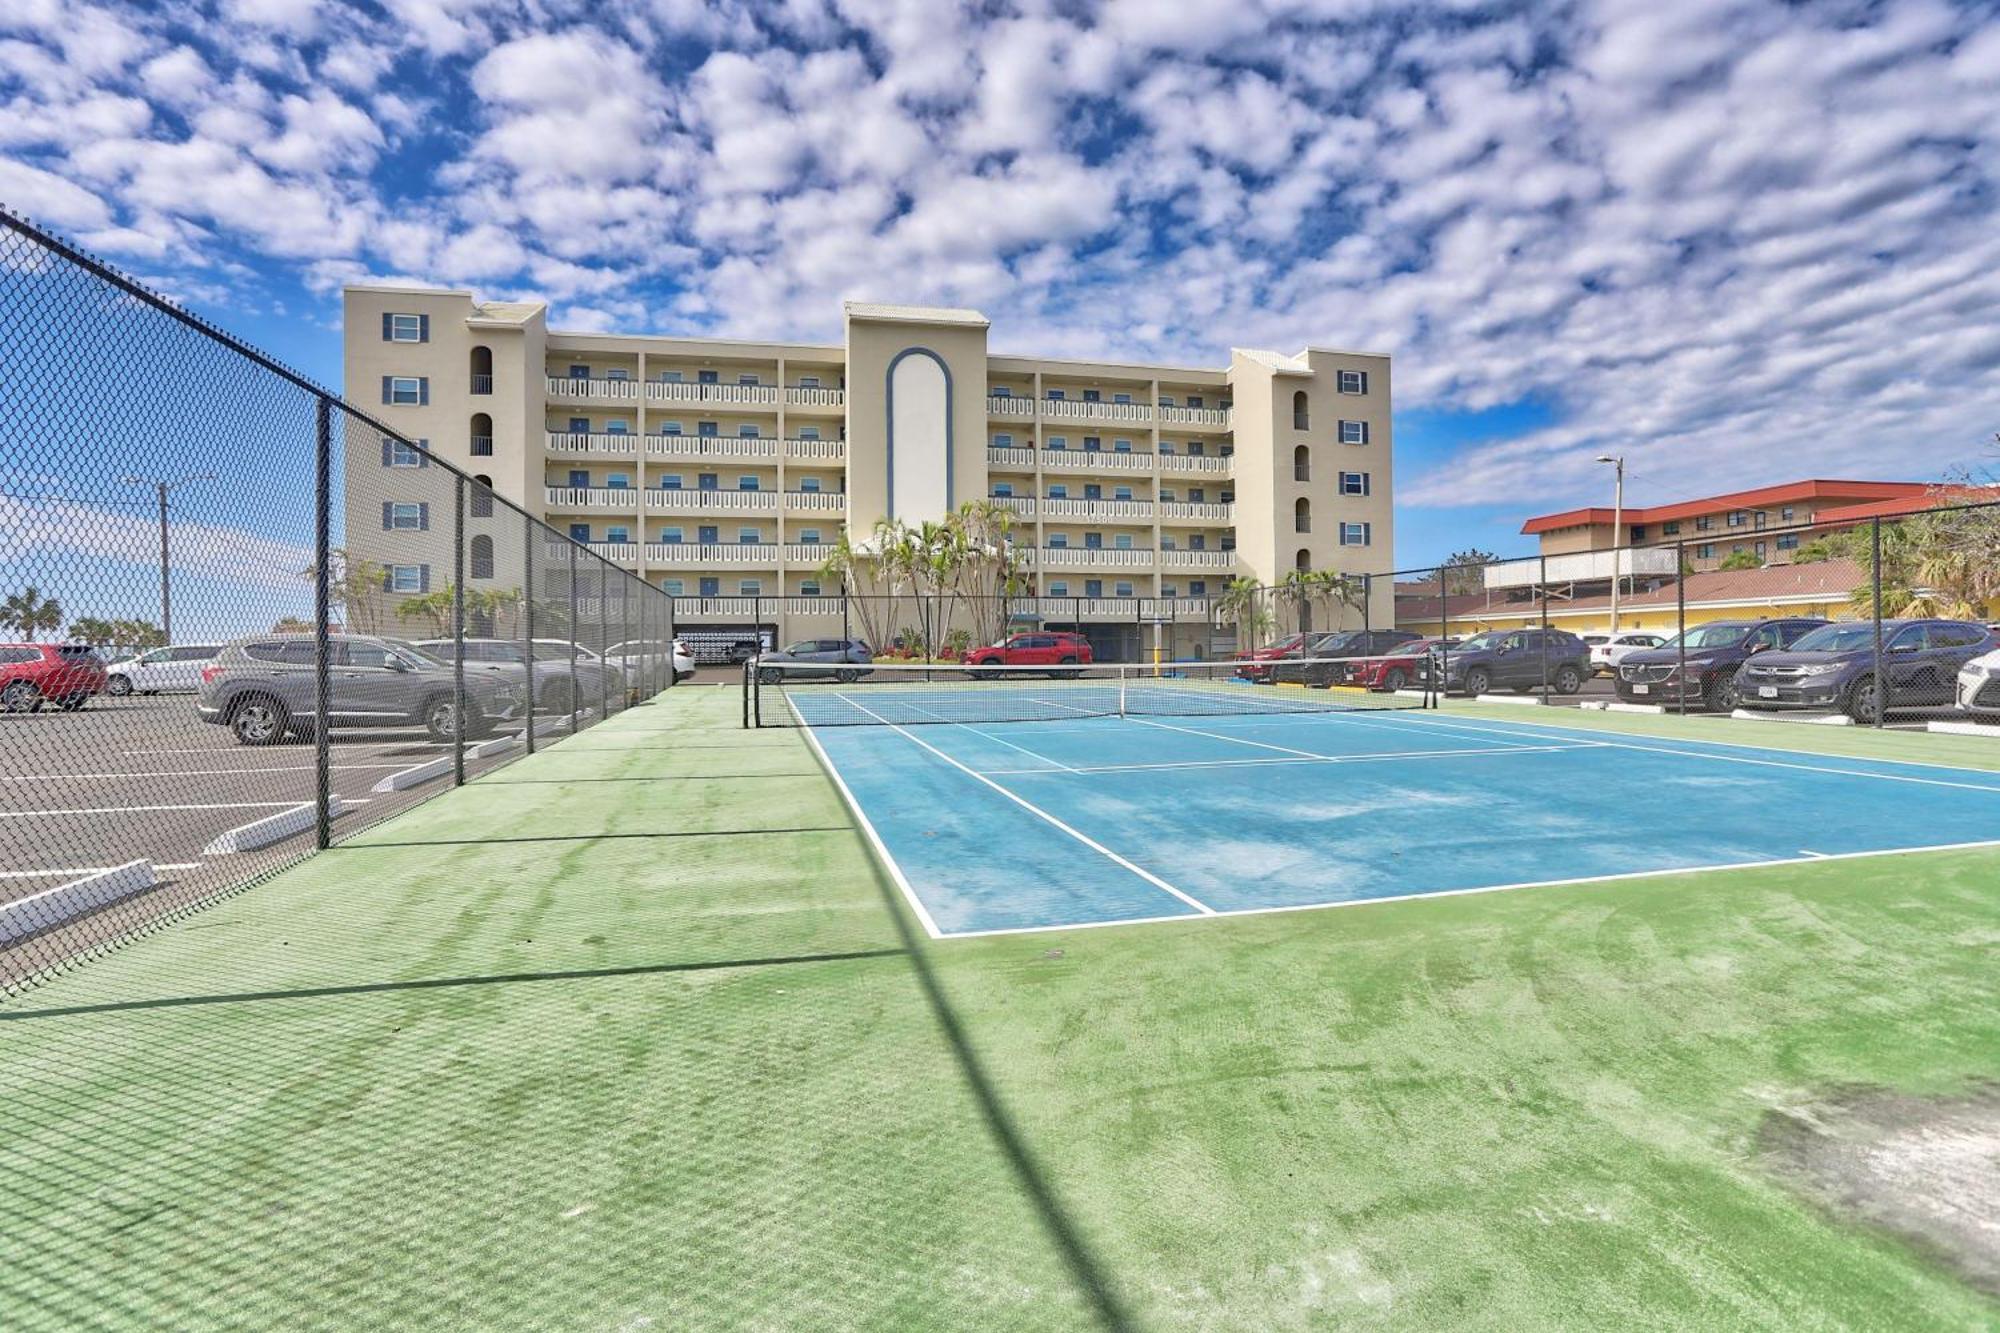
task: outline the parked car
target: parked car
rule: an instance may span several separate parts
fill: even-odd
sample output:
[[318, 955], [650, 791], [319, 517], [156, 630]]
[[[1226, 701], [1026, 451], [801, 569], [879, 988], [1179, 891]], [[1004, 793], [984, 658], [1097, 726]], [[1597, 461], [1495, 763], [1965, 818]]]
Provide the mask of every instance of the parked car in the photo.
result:
[[1407, 687], [1422, 676], [1422, 667], [1434, 650], [1455, 648], [1460, 641], [1455, 638], [1415, 638], [1399, 644], [1383, 654], [1349, 662], [1347, 670], [1347, 683], [1377, 691], [1396, 691]]
[[1307, 645], [1307, 656], [1303, 661], [1273, 663], [1273, 679], [1283, 683], [1300, 683], [1312, 688], [1326, 688], [1346, 681], [1352, 659], [1371, 658], [1390, 652], [1419, 636], [1407, 631], [1387, 629], [1340, 631], [1320, 636]]
[[53, 702], [66, 712], [81, 709], [90, 696], [105, 690], [107, 672], [91, 647], [82, 644], [0, 643], [0, 709], [10, 713], [39, 711], [45, 702]]
[[1301, 658], [1306, 656], [1305, 647], [1316, 636], [1306, 633], [1296, 633], [1264, 647], [1235, 654], [1233, 659], [1245, 664], [1237, 668], [1236, 675], [1252, 681], [1271, 680], [1272, 670], [1269, 663], [1286, 658]]
[[1581, 636], [1590, 651], [1591, 666], [1595, 674], [1614, 674], [1618, 663], [1632, 652], [1659, 647], [1667, 641], [1664, 637], [1656, 634], [1639, 632], [1624, 632], [1616, 634], [1588, 634]]
[[[1095, 658], [1089, 641], [1078, 634], [1053, 632], [1029, 632], [1010, 636], [999, 644], [969, 649], [962, 660], [965, 665], [975, 667], [1021, 666], [1070, 668], [1048, 672], [1053, 677], [1082, 674], [1074, 668], [1091, 664]], [[987, 673], [973, 672], [981, 678], [991, 678], [1000, 674], [996, 671]]]
[[655, 687], [663, 686], [669, 671], [675, 683], [687, 680], [695, 674], [696, 662], [690, 646], [678, 637], [672, 640], [631, 640], [612, 645], [603, 653], [606, 659], [620, 664], [637, 662]]
[[136, 693], [151, 695], [163, 692], [193, 692], [198, 689], [201, 664], [213, 659], [220, 650], [221, 644], [188, 644], [157, 648], [109, 666], [107, 670], [106, 693], [114, 697], [124, 697]]
[[[1687, 629], [1684, 646], [1678, 635], [1657, 648], [1631, 652], [1618, 664], [1614, 683], [1620, 701], [1639, 703], [1658, 703], [1681, 709], [1703, 707], [1719, 712], [1730, 712], [1738, 705], [1738, 674], [1743, 664], [1756, 654], [1793, 647], [1803, 636], [1829, 623], [1821, 617], [1782, 618], [1712, 621]], [[1686, 679], [1679, 676], [1684, 659]]]
[[[537, 639], [532, 642], [534, 674], [533, 702], [537, 710], [561, 714], [571, 712], [574, 703], [590, 706], [601, 697], [622, 698], [627, 687], [624, 674], [615, 663], [606, 663], [585, 646], [575, 645], [574, 679], [572, 675], [571, 645], [569, 640]], [[465, 639], [465, 656], [468, 679], [476, 672], [506, 679], [517, 692], [525, 692], [529, 645], [523, 641], [483, 638]], [[455, 645], [453, 639], [432, 639], [418, 642], [417, 648], [449, 664], [454, 661]]]
[[[242, 745], [272, 745], [289, 735], [308, 736], [318, 720], [314, 636], [273, 634], [248, 637], [225, 645], [212, 661], [201, 668], [196, 710], [204, 722], [228, 726]], [[460, 729], [455, 703], [455, 674], [452, 665], [402, 640], [338, 633], [330, 637], [328, 725], [337, 728], [422, 726], [436, 742], [451, 741]], [[465, 673], [467, 710], [462, 732], [468, 740], [490, 734], [496, 722], [520, 716], [526, 707], [520, 688], [506, 676]]]
[[1499, 687], [1521, 692], [1541, 687], [1545, 680], [1555, 692], [1566, 695], [1576, 694], [1590, 674], [1589, 650], [1579, 637], [1562, 630], [1521, 629], [1489, 632], [1471, 636], [1441, 655], [1434, 653], [1424, 667], [1424, 680], [1433, 678], [1442, 657], [1444, 692], [1477, 697]]
[[2000, 649], [1971, 659], [1961, 668], [1957, 678], [1956, 702], [1959, 709], [1980, 717], [1991, 715], [2000, 716]]
[[829, 678], [850, 684], [868, 673], [866, 666], [873, 661], [873, 653], [861, 639], [824, 638], [797, 641], [780, 650], [760, 654], [756, 661], [759, 678], [765, 683], [776, 683], [784, 679]]
[[1903, 708], [1949, 707], [1954, 699], [1955, 683], [1964, 664], [1994, 648], [1994, 634], [1978, 622], [1936, 619], [1895, 619], [1882, 621], [1882, 669], [1887, 682], [1877, 682], [1874, 622], [1851, 621], [1825, 625], [1800, 638], [1790, 649], [1762, 653], [1743, 666], [1737, 677], [1741, 707], [1760, 710], [1814, 709], [1843, 711], [1859, 722], [1874, 722], [1878, 713]]

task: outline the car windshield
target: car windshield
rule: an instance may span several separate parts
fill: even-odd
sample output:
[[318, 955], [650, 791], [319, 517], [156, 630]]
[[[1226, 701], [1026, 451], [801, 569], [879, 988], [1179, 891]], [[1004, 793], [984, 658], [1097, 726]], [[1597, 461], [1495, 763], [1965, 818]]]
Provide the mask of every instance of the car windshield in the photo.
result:
[[1792, 651], [1811, 652], [1841, 652], [1852, 651], [1873, 645], [1874, 625], [1870, 623], [1831, 624], [1823, 626], [1803, 636], [1792, 645]]
[[792, 643], [782, 650], [785, 654], [800, 655], [813, 653], [818, 651], [817, 640], [803, 640]]
[[1457, 644], [1454, 651], [1460, 652], [1473, 651], [1488, 651], [1496, 649], [1504, 642], [1510, 632], [1498, 631], [1474, 635]]
[[1751, 626], [1714, 624], [1690, 628], [1678, 642], [1672, 638], [1667, 640], [1665, 646], [1692, 649], [1715, 649], [1733, 646], [1741, 641], [1750, 631]]
[[434, 651], [405, 640], [384, 638], [383, 642], [400, 653], [412, 659], [416, 665], [450, 664], [449, 659]]
[[1336, 651], [1352, 643], [1359, 637], [1357, 632], [1343, 632], [1324, 635], [1312, 642], [1311, 651], [1316, 655], [1321, 655]]

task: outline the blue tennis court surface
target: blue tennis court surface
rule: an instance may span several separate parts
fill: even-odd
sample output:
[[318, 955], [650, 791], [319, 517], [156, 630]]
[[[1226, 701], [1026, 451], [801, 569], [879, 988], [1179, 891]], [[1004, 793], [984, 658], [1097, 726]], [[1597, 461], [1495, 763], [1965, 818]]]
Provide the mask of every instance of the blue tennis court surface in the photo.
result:
[[986, 724], [819, 726], [810, 733], [926, 927], [939, 936], [1305, 908], [1400, 897], [2000, 841], [2000, 774], [1932, 765], [1842, 758], [1716, 742], [1663, 739], [1547, 724], [1414, 711], [1182, 717], [1099, 717]]

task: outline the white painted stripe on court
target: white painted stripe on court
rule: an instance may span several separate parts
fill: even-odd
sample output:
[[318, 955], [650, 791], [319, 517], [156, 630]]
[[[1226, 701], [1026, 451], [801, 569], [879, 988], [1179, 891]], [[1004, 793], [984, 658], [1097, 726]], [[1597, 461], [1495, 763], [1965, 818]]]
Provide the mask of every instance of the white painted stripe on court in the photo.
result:
[[[1386, 752], [1351, 755], [1302, 755], [1298, 757], [1249, 758], [1167, 762], [1148, 764], [1080, 766], [1066, 770], [1076, 775], [1173, 770], [1382, 762], [1504, 755], [1559, 753], [1594, 747], [1589, 743], [1537, 746], [1474, 747], [1465, 749]], [[988, 770], [991, 776], [1021, 776], [1046, 775], [1055, 771], [1047, 769]]]
[[[1052, 765], [1057, 769], [1074, 773], [1079, 771], [1052, 758], [989, 733], [967, 723], [956, 721], [926, 708], [905, 704], [918, 712], [996, 743]], [[843, 693], [836, 692], [835, 696], [865, 712], [870, 710], [863, 708]]]
[[[220, 810], [263, 808], [281, 809], [297, 807], [301, 802], [293, 801], [251, 802], [151, 805], [130, 805], [108, 808], [86, 808], [20, 811], [0, 811], [0, 818], [24, 819], [51, 816], [111, 815], [135, 812]], [[366, 799], [342, 797], [343, 802], [350, 805], [369, 803]]]
[[1530, 881], [1343, 900], [1250, 908], [1216, 909], [1201, 918], [1180, 914], [1038, 926], [1006, 927], [983, 930], [948, 932], [944, 938], [958, 939], [1051, 932], [1281, 914], [1343, 908], [1391, 905], [1411, 901], [1540, 888], [1583, 885], [1717, 872], [1729, 872], [1909, 854], [2000, 848], [2000, 839], [1989, 840], [1841, 853], [1823, 853], [1756, 861], [1658, 869], [1538, 881]]
[[1213, 914], [1215, 910], [1162, 879], [1092, 839], [1063, 821], [931, 745], [901, 726], [887, 721], [862, 705], [853, 705], [926, 751], [1005, 797], [1012, 802], [1110, 860], [1204, 914]]
[[931, 938], [942, 938], [943, 934], [914, 890], [900, 866], [883, 841], [865, 812], [818, 741], [811, 728], [798, 717], [796, 706], [787, 698], [787, 705], [792, 708], [794, 718], [823, 769], [832, 781], [882, 864]]
[[[14, 871], [0, 871], [0, 880], [28, 879], [47, 877], [65, 877], [101, 874], [118, 867], [77, 867]], [[200, 868], [203, 863], [154, 863], [153, 869], [167, 871]]]

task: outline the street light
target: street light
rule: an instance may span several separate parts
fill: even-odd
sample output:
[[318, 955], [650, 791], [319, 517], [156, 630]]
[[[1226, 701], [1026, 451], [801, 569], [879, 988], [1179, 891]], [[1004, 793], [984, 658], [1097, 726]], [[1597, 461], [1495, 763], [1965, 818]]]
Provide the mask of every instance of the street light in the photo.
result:
[[1625, 460], [1623, 456], [1600, 455], [1595, 458], [1596, 463], [1614, 465], [1615, 475], [1612, 577], [1610, 603], [1610, 633], [1615, 636], [1619, 629], [1620, 559], [1619, 554], [1624, 538], [1622, 515], [1623, 501], [1623, 484]]
[[204, 472], [171, 479], [162, 479], [128, 475], [119, 478], [123, 484], [148, 485], [156, 489], [159, 527], [161, 628], [163, 640], [172, 643], [171, 616], [168, 498], [171, 491], [198, 481], [215, 480], [216, 474]]

